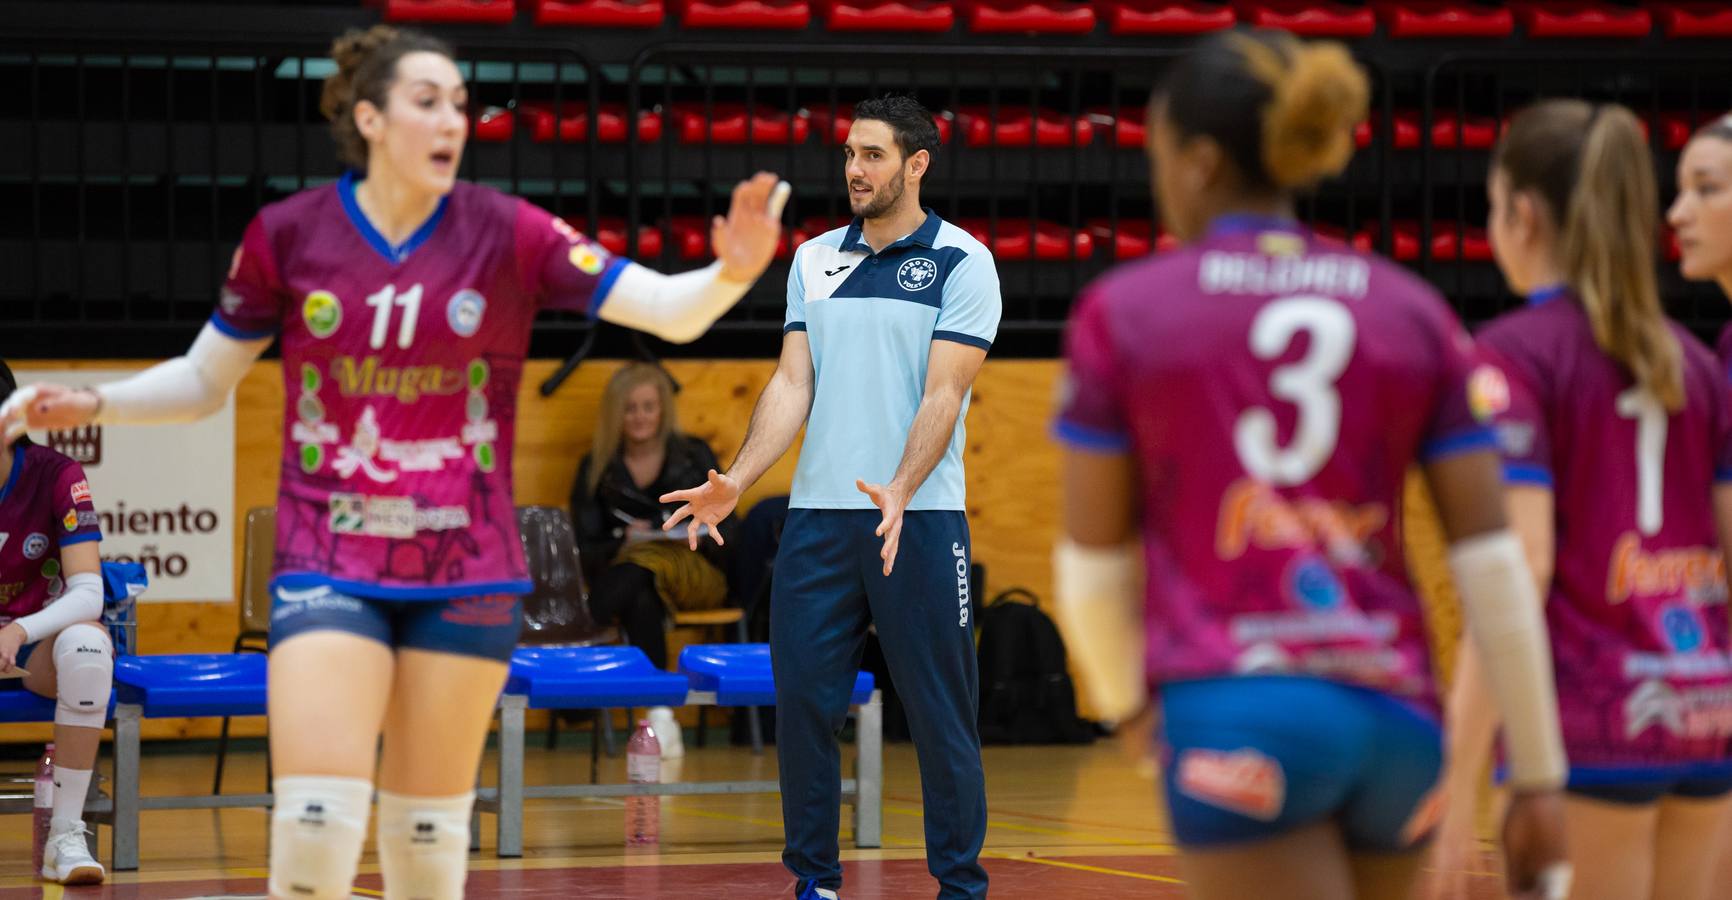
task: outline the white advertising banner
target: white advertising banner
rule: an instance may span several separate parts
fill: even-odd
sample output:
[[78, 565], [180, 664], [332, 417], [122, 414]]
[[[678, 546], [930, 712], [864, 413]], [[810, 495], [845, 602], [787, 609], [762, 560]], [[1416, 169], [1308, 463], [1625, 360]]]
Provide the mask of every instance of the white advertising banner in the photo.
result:
[[[72, 457], [84, 467], [101, 521], [103, 558], [141, 561], [151, 581], [141, 601], [223, 601], [233, 596], [235, 417], [232, 393], [218, 412], [195, 423], [148, 426], [91, 426], [67, 432], [30, 432], [31, 439]], [[21, 369], [17, 373], [20, 384], [42, 381], [73, 385], [101, 383], [129, 376], [136, 370], [70, 369]]]

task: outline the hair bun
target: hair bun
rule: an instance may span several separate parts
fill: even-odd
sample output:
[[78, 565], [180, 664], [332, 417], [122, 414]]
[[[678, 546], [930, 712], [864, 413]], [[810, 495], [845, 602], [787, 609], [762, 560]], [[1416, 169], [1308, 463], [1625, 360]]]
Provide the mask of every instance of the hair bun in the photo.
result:
[[399, 30], [390, 25], [378, 24], [366, 29], [350, 29], [335, 39], [328, 54], [337, 67], [337, 72], [326, 79], [321, 93], [320, 110], [327, 119], [334, 122], [347, 115], [354, 102], [353, 89], [355, 74], [362, 64], [378, 50], [399, 36]]
[[1264, 79], [1273, 93], [1263, 115], [1263, 162], [1268, 176], [1278, 187], [1299, 189], [1345, 169], [1354, 151], [1353, 129], [1368, 115], [1369, 86], [1367, 77], [1342, 44], [1328, 42], [1303, 44], [1293, 41], [1287, 64], [1277, 77]]

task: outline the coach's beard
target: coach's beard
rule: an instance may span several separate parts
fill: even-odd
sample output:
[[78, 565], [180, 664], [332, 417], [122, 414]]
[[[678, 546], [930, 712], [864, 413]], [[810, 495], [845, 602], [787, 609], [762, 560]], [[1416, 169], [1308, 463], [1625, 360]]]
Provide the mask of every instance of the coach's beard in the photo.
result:
[[861, 206], [856, 206], [857, 202], [851, 195], [850, 202], [853, 213], [863, 219], [873, 219], [881, 217], [892, 211], [899, 203], [904, 195], [906, 184], [899, 178], [893, 180], [882, 189], [878, 190]]

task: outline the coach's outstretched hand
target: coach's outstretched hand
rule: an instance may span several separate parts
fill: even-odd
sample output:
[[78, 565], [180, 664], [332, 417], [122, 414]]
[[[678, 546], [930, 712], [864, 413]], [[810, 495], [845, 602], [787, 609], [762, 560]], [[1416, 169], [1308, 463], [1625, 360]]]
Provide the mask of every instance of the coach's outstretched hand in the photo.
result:
[[781, 234], [781, 215], [792, 188], [772, 173], [760, 172], [750, 179], [741, 182], [735, 187], [727, 217], [717, 216], [712, 221], [711, 248], [721, 264], [720, 277], [735, 282], [751, 283], [761, 275], [774, 256]]
[[907, 493], [893, 485], [869, 484], [857, 478], [856, 488], [869, 496], [874, 504], [881, 510], [883, 517], [880, 524], [875, 531], [875, 535], [885, 538], [880, 555], [883, 562], [883, 574], [888, 577], [892, 572], [899, 545], [900, 532], [906, 507], [911, 498]]
[[98, 411], [99, 399], [93, 390], [53, 384], [40, 383], [21, 387], [11, 395], [0, 409], [0, 429], [4, 432], [0, 439], [8, 446], [28, 430], [49, 429], [70, 429], [89, 423]]
[[699, 487], [669, 492], [658, 498], [663, 503], [680, 502], [684, 504], [671, 515], [662, 526], [663, 532], [671, 532], [681, 520], [691, 519], [687, 524], [687, 535], [690, 549], [697, 550], [700, 539], [700, 527], [707, 524], [709, 533], [718, 545], [724, 544], [719, 525], [735, 509], [741, 493], [741, 487], [735, 479], [711, 469], [708, 473], [706, 483]]

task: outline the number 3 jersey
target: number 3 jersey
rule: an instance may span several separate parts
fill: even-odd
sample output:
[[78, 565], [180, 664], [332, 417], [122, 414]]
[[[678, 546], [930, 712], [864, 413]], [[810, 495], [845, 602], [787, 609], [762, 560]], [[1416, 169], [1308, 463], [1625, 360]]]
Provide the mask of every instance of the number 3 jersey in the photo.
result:
[[1347, 681], [1398, 695], [1435, 714], [1436, 706], [1421, 603], [1409, 581], [1402, 543], [1401, 506], [1407, 469], [1415, 461], [1495, 446], [1491, 431], [1474, 409], [1475, 365], [1471, 340], [1433, 289], [1394, 264], [1306, 234], [1287, 222], [1227, 217], [1187, 248], [1118, 268], [1091, 286], [1073, 312], [1067, 336], [1068, 378], [1055, 431], [1074, 448], [1131, 455], [1135, 466], [1146, 567], [1147, 667], [1153, 682], [1254, 673], [1305, 674]]
[[1732, 730], [1732, 669], [1729, 665], [1725, 569], [1713, 512], [1713, 486], [1732, 477], [1732, 412], [1720, 367], [1708, 350], [1680, 326], [1670, 325], [1682, 349], [1684, 407], [1670, 413], [1598, 347], [1582, 306], [1561, 289], [1533, 294], [1529, 307], [1503, 316], [1481, 331], [1481, 346], [1508, 376], [1511, 393], [1497, 425], [1508, 482], [1549, 487], [1554, 495], [1555, 567], [1546, 606], [1560, 703], [1560, 717], [1571, 763], [1578, 766], [1652, 766], [1699, 762], [1724, 757]]
[[613, 257], [538, 207], [485, 187], [459, 181], [422, 228], [394, 247], [360, 213], [351, 176], [335, 184], [305, 191], [264, 208], [246, 229], [212, 323], [236, 339], [281, 335], [287, 417], [280, 480], [274, 586], [291, 590], [328, 586], [361, 596], [404, 601], [530, 590], [514, 511], [511, 466], [516, 398], [534, 315], [541, 308], [596, 311], [626, 262]]

